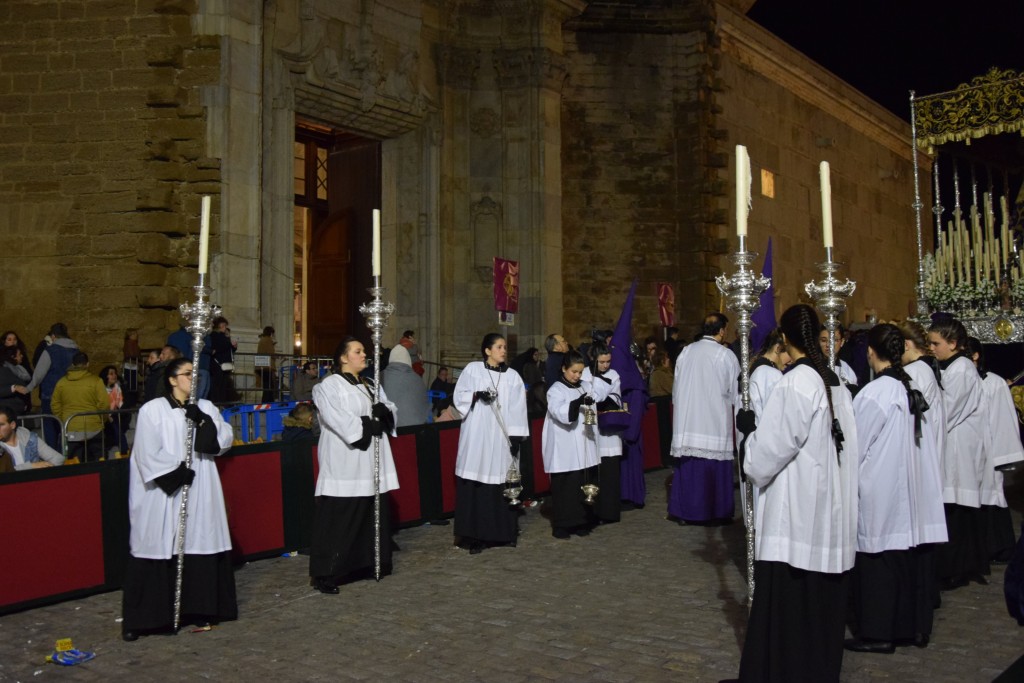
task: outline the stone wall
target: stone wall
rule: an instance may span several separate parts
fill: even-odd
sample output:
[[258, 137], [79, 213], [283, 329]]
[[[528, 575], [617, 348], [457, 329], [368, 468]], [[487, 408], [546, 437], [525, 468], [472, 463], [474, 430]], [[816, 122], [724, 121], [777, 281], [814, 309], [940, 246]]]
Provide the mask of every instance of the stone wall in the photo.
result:
[[176, 308], [186, 285], [194, 284], [200, 195], [218, 190], [219, 162], [205, 155], [205, 124], [198, 86], [217, 81], [219, 68], [219, 39], [194, 37], [190, 14], [196, 10], [195, 0], [88, 0], [84, 1], [28, 0], [0, 3], [0, 232], [7, 237], [0, 253], [2, 326], [16, 329], [31, 348], [53, 322], [62, 320], [96, 365], [120, 358], [124, 329], [137, 326], [143, 346], [157, 346], [177, 324]]
[[634, 311], [634, 331], [640, 337], [655, 333], [659, 326], [656, 283], [669, 282], [675, 286], [677, 316], [683, 321], [699, 317], [707, 307], [717, 304], [709, 289], [724, 220], [716, 197], [723, 192], [717, 171], [727, 162], [718, 150], [714, 125], [714, 56], [717, 42], [710, 3], [651, 3], [639, 9], [612, 2], [592, 2], [580, 18], [567, 23], [565, 34], [570, 69], [562, 106], [565, 335], [573, 344], [589, 335], [591, 327], [610, 328], [616, 323], [632, 278], [640, 280]]
[[[909, 124], [890, 113], [739, 14], [720, 7], [722, 34], [721, 82], [719, 126], [727, 132], [729, 163], [727, 185], [734, 186], [734, 144], [747, 145], [753, 170], [753, 204], [749, 220], [749, 248], [763, 255], [769, 235], [772, 239], [777, 312], [806, 298], [803, 284], [822, 275], [814, 266], [825, 258], [822, 241], [819, 161], [830, 162], [836, 260], [845, 264], [839, 278], [855, 280], [857, 289], [849, 304], [846, 322], [863, 321], [868, 310], [877, 313], [880, 319], [903, 318], [914, 310], [917, 265], [913, 178]], [[774, 173], [775, 199], [761, 194], [760, 169]], [[721, 201], [732, 228], [735, 211], [734, 196], [731, 191]], [[929, 187], [922, 187], [924, 206], [930, 206]], [[926, 251], [931, 247], [931, 230], [926, 223]]]

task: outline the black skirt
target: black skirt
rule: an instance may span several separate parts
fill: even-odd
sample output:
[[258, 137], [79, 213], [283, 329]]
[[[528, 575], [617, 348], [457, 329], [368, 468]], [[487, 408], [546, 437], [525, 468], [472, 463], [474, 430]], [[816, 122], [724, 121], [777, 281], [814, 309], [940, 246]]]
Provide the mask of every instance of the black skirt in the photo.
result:
[[979, 511], [983, 521], [984, 535], [984, 547], [987, 560], [999, 562], [1008, 562], [1016, 543], [1016, 538], [1009, 508], [996, 506], [982, 505]]
[[[374, 496], [352, 497], [335, 497], [322, 495], [316, 498], [316, 506], [310, 550], [310, 576], [337, 583], [373, 577], [375, 565]], [[389, 493], [381, 493], [380, 498], [381, 564], [381, 575], [389, 575], [392, 568], [392, 554], [390, 500]]]
[[985, 522], [980, 509], [946, 503], [944, 506], [949, 542], [938, 545], [935, 555], [936, 575], [940, 582], [959, 582], [969, 580], [989, 573], [987, 546], [985, 540]]
[[851, 583], [852, 603], [852, 630], [859, 638], [882, 641], [911, 641], [916, 635], [930, 635], [930, 618], [926, 631], [923, 624], [918, 624], [918, 558], [913, 549], [866, 553], [858, 552]]
[[503, 495], [505, 484], [488, 484], [456, 477], [456, 502], [454, 524], [454, 534], [460, 543], [491, 545], [514, 545], [517, 539], [519, 510], [509, 506], [509, 502]]
[[814, 572], [798, 569], [781, 562], [756, 561], [755, 566], [755, 592], [740, 664], [739, 680], [744, 682], [819, 683], [838, 681], [842, 664], [847, 594], [846, 575]]
[[594, 513], [601, 522], [612, 523], [621, 521], [621, 456], [601, 457], [598, 469], [599, 473], [598, 482], [600, 491], [593, 505]]
[[[177, 572], [177, 557], [165, 560], [141, 559], [129, 555], [124, 578], [122, 632], [131, 631], [139, 634], [169, 632], [173, 626], [174, 602]], [[185, 554], [182, 575], [181, 625], [223, 622], [237, 619], [238, 613], [234, 576], [229, 551], [208, 555]]]
[[[553, 529], [574, 529], [591, 526], [596, 522], [592, 505], [585, 503], [581, 487], [586, 483], [598, 484], [598, 467], [594, 466], [586, 469], [550, 474], [551, 503], [551, 524]], [[603, 490], [598, 495], [603, 495]]]

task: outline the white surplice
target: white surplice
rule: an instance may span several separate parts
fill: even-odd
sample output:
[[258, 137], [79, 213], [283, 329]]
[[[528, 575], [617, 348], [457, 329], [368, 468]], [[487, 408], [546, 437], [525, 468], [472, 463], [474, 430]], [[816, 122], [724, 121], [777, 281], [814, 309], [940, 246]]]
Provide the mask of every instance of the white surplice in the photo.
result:
[[[621, 392], [621, 379], [616, 370], [610, 369], [604, 373], [601, 377], [595, 378], [589, 368], [585, 368], [581, 380], [585, 388], [594, 398], [596, 403], [600, 403], [606, 399], [610, 398], [621, 407], [622, 403]], [[598, 450], [599, 458], [612, 457], [622, 455], [623, 450], [621, 437], [616, 434], [604, 434], [598, 429], [595, 433], [595, 439]]]
[[585, 425], [582, 410], [574, 421], [569, 421], [569, 403], [586, 394], [586, 387], [572, 388], [559, 378], [547, 391], [547, 409], [542, 432], [542, 451], [545, 472], [549, 474], [582, 470], [599, 464], [599, 460], [595, 438], [597, 431], [596, 425]]
[[914, 417], [909, 408], [907, 390], [900, 380], [881, 374], [859, 391], [853, 402], [857, 426], [860, 465], [859, 476], [859, 504], [857, 550], [868, 554], [892, 550], [906, 550], [913, 546], [913, 525], [912, 478], [915, 469], [910, 462], [919, 456], [914, 441]]
[[[314, 496], [361, 497], [374, 495], [374, 447], [372, 437], [366, 451], [351, 446], [363, 438], [362, 417], [370, 417], [372, 409], [372, 390], [363, 384], [353, 385], [339, 374], [331, 374], [313, 387], [313, 400], [319, 411], [321, 431], [318, 447], [319, 472]], [[380, 436], [380, 493], [388, 492], [400, 488], [388, 437]], [[395, 405], [389, 401], [381, 387], [379, 400], [397, 416]]]
[[911, 488], [914, 524], [913, 529], [913, 545], [948, 542], [942, 491], [942, 456], [945, 440], [945, 408], [941, 390], [931, 367], [926, 360], [920, 359], [903, 367], [911, 379], [911, 386], [921, 392], [929, 406], [924, 415], [921, 441], [916, 451], [917, 457], [911, 460], [912, 467]]
[[980, 504], [1007, 508], [1003, 487], [1003, 473], [994, 469], [997, 467], [1024, 460], [1024, 450], [1021, 443], [1017, 415], [1010, 390], [1003, 378], [989, 371], [982, 382], [985, 401], [983, 411], [987, 419], [987, 427], [985, 431], [985, 456], [980, 495]]
[[[132, 556], [141, 559], [170, 559], [177, 551], [176, 544], [182, 489], [169, 496], [156, 484], [156, 479], [177, 469], [185, 460], [186, 419], [184, 409], [173, 407], [165, 396], [146, 402], [138, 412], [135, 438], [129, 463], [129, 489], [130, 547]], [[189, 490], [185, 539], [185, 553], [208, 555], [231, 550], [231, 546], [222, 488], [214, 458], [228, 450], [233, 442], [232, 428], [223, 419], [215, 404], [199, 398], [198, 407], [212, 419], [216, 427], [220, 452], [216, 454], [194, 453], [191, 465], [196, 474]]]
[[947, 432], [943, 457], [943, 501], [977, 509], [980, 505], [980, 493], [984, 460], [984, 444], [985, 416], [983, 412], [984, 392], [981, 379], [972, 361], [962, 355], [955, 358], [941, 373]]
[[831, 386], [835, 414], [844, 434], [842, 454], [837, 455], [831, 429], [832, 423], [824, 384], [816, 371], [807, 364], [799, 363], [785, 373], [768, 396], [760, 424], [749, 440], [750, 452], [744, 463], [744, 470], [761, 492], [756, 527], [756, 556], [758, 560], [783, 562], [804, 570], [828, 573], [841, 573], [853, 567], [856, 549], [858, 470], [858, 439], [850, 394], [843, 386]]
[[733, 458], [733, 411], [737, 389], [737, 378], [740, 372], [739, 364], [731, 350], [710, 337], [704, 338], [685, 347], [677, 358], [673, 387], [673, 434], [670, 453], [673, 457], [690, 456], [714, 460], [729, 460]]
[[[454, 406], [463, 417], [459, 440], [455, 473], [458, 477], [487, 484], [504, 484], [511, 461], [510, 447], [495, 412], [499, 412], [509, 436], [525, 437], [529, 435], [524, 381], [515, 370], [510, 369], [500, 372], [487, 369], [483, 361], [469, 363], [460, 374], [453, 393]], [[476, 391], [496, 391], [497, 399], [490, 404], [472, 400]]]

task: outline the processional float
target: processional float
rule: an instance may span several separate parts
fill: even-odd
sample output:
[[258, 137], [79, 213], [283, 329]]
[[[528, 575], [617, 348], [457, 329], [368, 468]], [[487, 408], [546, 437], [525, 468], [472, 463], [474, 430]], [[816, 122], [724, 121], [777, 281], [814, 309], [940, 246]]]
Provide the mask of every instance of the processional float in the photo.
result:
[[[1024, 158], [1024, 74], [994, 68], [951, 91], [920, 97], [910, 92], [918, 260], [917, 315], [924, 320], [933, 312], [950, 312], [962, 321], [969, 333], [984, 343], [1024, 342], [1024, 281], [1019, 246], [1024, 200], [1022, 173]], [[931, 158], [935, 247], [932, 253], [924, 254], [922, 239], [921, 173], [917, 153], [921, 151]]]

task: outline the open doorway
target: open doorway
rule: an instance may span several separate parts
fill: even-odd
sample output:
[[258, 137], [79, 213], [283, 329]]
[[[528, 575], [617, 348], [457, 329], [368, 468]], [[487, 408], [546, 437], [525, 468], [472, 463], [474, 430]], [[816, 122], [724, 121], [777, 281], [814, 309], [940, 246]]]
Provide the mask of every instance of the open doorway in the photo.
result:
[[339, 341], [348, 334], [361, 335], [366, 331], [357, 307], [367, 298], [358, 283], [370, 284], [372, 209], [380, 207], [380, 142], [309, 121], [297, 120], [294, 147], [294, 176], [295, 198], [293, 222], [294, 234], [295, 329], [293, 341], [296, 353], [303, 355], [330, 355]]

